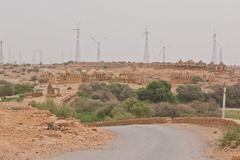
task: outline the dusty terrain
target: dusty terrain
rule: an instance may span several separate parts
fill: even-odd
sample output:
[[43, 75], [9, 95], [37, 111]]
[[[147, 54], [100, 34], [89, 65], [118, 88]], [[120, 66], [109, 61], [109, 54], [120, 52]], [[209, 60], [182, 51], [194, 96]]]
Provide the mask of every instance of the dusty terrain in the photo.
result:
[[94, 128], [88, 128], [81, 125], [78, 121], [74, 120], [59, 120], [53, 115], [47, 111], [40, 111], [36, 109], [29, 107], [20, 107], [8, 108], [4, 107], [0, 109], [0, 153], [0, 159], [9, 160], [17, 160], [36, 159], [46, 157], [57, 154], [62, 152], [86, 149], [90, 149], [99, 148], [109, 140], [111, 140], [113, 136], [111, 133], [98, 129]]

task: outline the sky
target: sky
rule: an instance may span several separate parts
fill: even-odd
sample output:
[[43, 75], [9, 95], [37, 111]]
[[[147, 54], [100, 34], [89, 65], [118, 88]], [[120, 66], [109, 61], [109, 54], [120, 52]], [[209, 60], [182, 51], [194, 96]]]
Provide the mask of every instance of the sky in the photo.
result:
[[[97, 57], [97, 44], [89, 38], [94, 37], [101, 41], [101, 60], [108, 61], [134, 61], [139, 62], [143, 61], [144, 53], [144, 38], [143, 34], [146, 29], [150, 31], [149, 42], [149, 49], [151, 61], [157, 61], [162, 46], [161, 41], [166, 45], [166, 61], [174, 62], [180, 59], [210, 62], [211, 60], [213, 41], [213, 34], [216, 30], [218, 41], [223, 48], [223, 52], [224, 62], [228, 64], [240, 64], [240, 0], [0, 0], [0, 38], [3, 42], [4, 61], [12, 60], [25, 62], [38, 62], [40, 49], [42, 53], [44, 63], [68, 61], [75, 58], [76, 31], [73, 30], [77, 25], [80, 20], [81, 22], [80, 29], [81, 61], [96, 61]], [[9, 52], [11, 52], [13, 58], [9, 58]]]

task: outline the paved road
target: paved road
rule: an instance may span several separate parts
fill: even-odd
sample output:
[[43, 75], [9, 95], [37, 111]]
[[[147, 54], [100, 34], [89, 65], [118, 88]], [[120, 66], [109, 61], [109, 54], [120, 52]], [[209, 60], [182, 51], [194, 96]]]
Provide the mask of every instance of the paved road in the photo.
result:
[[118, 138], [104, 149], [92, 151], [83, 151], [71, 153], [67, 153], [61, 156], [53, 159], [56, 160], [210, 160], [205, 157], [203, 149], [205, 146], [204, 142], [192, 133], [166, 125], [131, 125], [133, 126], [128, 126], [106, 127], [105, 129], [116, 132], [118, 134]]

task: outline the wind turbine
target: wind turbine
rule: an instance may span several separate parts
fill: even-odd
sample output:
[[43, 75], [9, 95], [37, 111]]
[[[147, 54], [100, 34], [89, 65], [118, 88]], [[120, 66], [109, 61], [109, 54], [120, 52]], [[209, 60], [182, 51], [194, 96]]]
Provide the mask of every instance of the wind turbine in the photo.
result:
[[223, 49], [219, 42], [216, 42], [216, 45], [220, 48], [219, 51], [219, 63], [223, 63]]
[[100, 58], [101, 55], [101, 42], [100, 41], [95, 39], [94, 37], [90, 37], [96, 44], [97, 42], [97, 61], [99, 64], [101, 57]]
[[166, 48], [167, 48], [165, 44], [161, 41], [160, 41], [162, 45], [162, 47], [159, 54], [158, 59], [158, 61], [160, 61], [160, 57], [162, 54], [162, 63], [166, 63]]
[[[101, 60], [101, 41], [96, 39], [97, 38], [91, 37], [89, 38], [94, 41], [97, 45], [97, 62], [99, 63]], [[104, 40], [107, 38], [109, 37], [104, 37]]]
[[150, 32], [146, 29], [146, 30], [143, 34], [144, 37], [145, 35], [145, 39], [144, 52], [143, 62], [146, 63], [150, 63], [150, 59], [149, 48], [149, 36]]
[[72, 30], [76, 31], [77, 35], [76, 33], [76, 50], [75, 53], [76, 51], [75, 56], [75, 62], [79, 62], [81, 58], [80, 57], [80, 26], [81, 22], [79, 22], [77, 26], [78, 27]]

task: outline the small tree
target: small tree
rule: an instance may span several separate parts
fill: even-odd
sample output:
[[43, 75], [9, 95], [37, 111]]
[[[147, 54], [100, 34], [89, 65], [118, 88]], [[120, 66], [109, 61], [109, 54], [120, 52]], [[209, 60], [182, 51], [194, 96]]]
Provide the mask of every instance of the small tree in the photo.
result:
[[137, 117], [148, 117], [152, 115], [153, 111], [148, 105], [140, 101], [135, 98], [130, 98], [126, 100], [125, 103], [126, 110], [132, 114], [133, 115]]
[[137, 95], [138, 99], [142, 100], [143, 101], [150, 101], [155, 103], [162, 102], [169, 102], [173, 103], [176, 102], [176, 97], [172, 94], [171, 89], [171, 85], [168, 83], [164, 81], [153, 81], [155, 82], [151, 82], [146, 88], [142, 88], [137, 91]]

